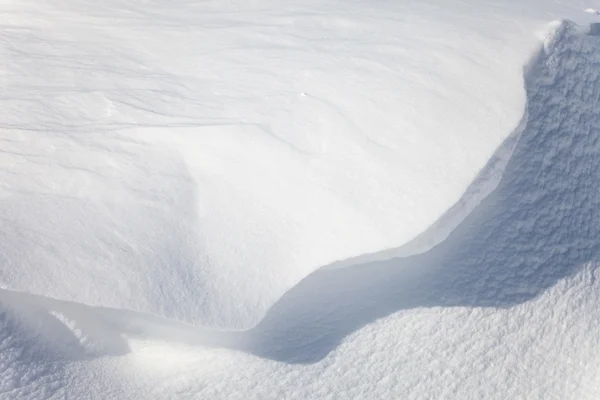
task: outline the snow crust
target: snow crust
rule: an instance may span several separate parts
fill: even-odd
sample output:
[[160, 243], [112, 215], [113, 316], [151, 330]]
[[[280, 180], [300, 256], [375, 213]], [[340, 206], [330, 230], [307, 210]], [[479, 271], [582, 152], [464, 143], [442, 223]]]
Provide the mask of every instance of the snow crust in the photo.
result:
[[[3, 87], [2, 166], [0, 333], [0, 397], [9, 399], [84, 398], [146, 399], [387, 398], [594, 399], [599, 393], [598, 213], [600, 31], [584, 5], [510, 2], [373, 4], [353, 3], [175, 3], [171, 4], [71, 1], [0, 3], [7, 18], [0, 30]], [[541, 22], [574, 15], [580, 25], [564, 20], [548, 26]], [[333, 260], [361, 256], [339, 264]]]

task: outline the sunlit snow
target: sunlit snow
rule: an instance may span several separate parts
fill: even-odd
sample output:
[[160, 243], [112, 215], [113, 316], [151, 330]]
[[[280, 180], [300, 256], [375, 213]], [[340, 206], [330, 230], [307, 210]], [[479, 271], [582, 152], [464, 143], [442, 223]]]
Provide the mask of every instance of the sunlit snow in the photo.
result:
[[10, 399], [82, 398], [299, 399], [552, 398], [593, 399], [600, 395], [598, 268], [600, 260], [599, 230], [600, 128], [600, 32], [599, 1], [479, 0], [366, 2], [362, 1], [270, 0], [245, 1], [0, 0], [0, 116], [0, 397]]

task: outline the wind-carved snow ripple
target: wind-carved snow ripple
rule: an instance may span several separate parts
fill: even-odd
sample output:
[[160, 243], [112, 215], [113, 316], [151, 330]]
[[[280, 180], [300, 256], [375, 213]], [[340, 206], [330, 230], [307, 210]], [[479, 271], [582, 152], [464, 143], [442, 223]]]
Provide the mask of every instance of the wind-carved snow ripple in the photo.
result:
[[590, 265], [594, 268], [600, 260], [600, 187], [600, 144], [598, 137], [600, 130], [600, 38], [577, 33], [574, 24], [564, 21], [526, 71], [529, 119], [521, 138], [496, 190], [475, 209], [444, 242], [424, 254], [341, 269], [322, 269], [308, 277], [283, 296], [256, 328], [245, 332], [225, 334], [211, 344], [235, 348], [271, 359], [294, 363], [311, 363], [322, 359], [348, 335], [375, 320], [404, 309], [423, 307], [510, 307], [532, 299], [559, 281]]

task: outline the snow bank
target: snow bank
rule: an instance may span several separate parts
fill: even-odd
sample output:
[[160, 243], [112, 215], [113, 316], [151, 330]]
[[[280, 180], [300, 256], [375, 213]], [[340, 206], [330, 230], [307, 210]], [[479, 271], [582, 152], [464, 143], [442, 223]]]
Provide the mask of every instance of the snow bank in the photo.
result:
[[[600, 224], [598, 183], [600, 171], [600, 142], [596, 136], [600, 110], [600, 37], [582, 34], [572, 22], [559, 23], [526, 74], [528, 120], [497, 187], [442, 243], [424, 254], [346, 268], [318, 270], [284, 295], [255, 328], [242, 332], [202, 331], [130, 312], [97, 308], [4, 291], [1, 300], [5, 309], [1, 360], [8, 360], [1, 387], [24, 398], [64, 397], [169, 398], [323, 398], [333, 393], [344, 398], [535, 398], [593, 399], [598, 397], [598, 341], [600, 304], [598, 282]], [[40, 349], [31, 355], [27, 349], [45, 347], [63, 349], [57, 354]], [[113, 357], [97, 358], [100, 350]], [[28, 376], [18, 371], [42, 371]], [[103, 332], [96, 340], [89, 334]]]
[[[0, 34], [1, 77], [3, 82], [0, 172], [1, 284], [3, 288], [92, 305], [132, 310], [195, 324], [242, 328], [254, 325], [282, 294], [319, 267], [341, 259], [403, 245], [420, 234], [457, 202], [482, 168], [522, 119], [525, 101], [521, 71], [537, 43], [530, 27], [493, 2], [480, 2], [475, 12], [470, 4], [426, 2], [367, 5], [360, 2], [254, 2], [246, 4], [215, 2], [137, 2], [73, 0], [65, 2], [3, 4], [7, 22]], [[463, 205], [463, 217], [495, 185], [491, 185]], [[449, 229], [428, 245], [443, 239]]]
[[594, 272], [600, 258], [600, 249], [596, 242], [600, 225], [595, 212], [600, 198], [594, 184], [600, 172], [598, 157], [600, 146], [596, 133], [600, 112], [598, 101], [600, 90], [600, 41], [598, 37], [580, 34], [572, 22], [563, 22], [547, 40], [545, 49], [531, 66], [527, 78], [529, 119], [498, 186], [442, 243], [424, 254], [334, 270], [328, 269], [317, 271], [287, 293], [269, 312], [259, 325], [244, 336], [246, 349], [261, 356], [289, 362], [314, 362], [338, 345], [346, 335], [382, 317], [403, 310], [426, 307], [508, 308], [529, 301], [564, 279], [591, 265]]

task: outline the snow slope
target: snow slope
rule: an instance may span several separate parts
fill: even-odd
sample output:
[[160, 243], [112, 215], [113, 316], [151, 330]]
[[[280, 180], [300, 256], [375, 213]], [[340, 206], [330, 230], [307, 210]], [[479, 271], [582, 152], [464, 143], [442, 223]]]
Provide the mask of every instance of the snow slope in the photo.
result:
[[[50, 33], [37, 38], [44, 51], [66, 53], [55, 58], [42, 52], [58, 78], [48, 83], [40, 75], [46, 68], [23, 68], [35, 51], [3, 47], [10, 54], [8, 72], [30, 71], [7, 81], [7, 121], [4, 133], [3, 258], [0, 325], [0, 396], [4, 398], [130, 398], [255, 399], [276, 398], [527, 398], [594, 399], [600, 394], [598, 339], [598, 235], [599, 113], [600, 29], [567, 22], [554, 23], [544, 44], [522, 73], [528, 42], [517, 48], [508, 38], [532, 33], [548, 13], [567, 12], [568, 7], [539, 11], [508, 2], [501, 7], [483, 1], [457, 26], [469, 3], [448, 10], [444, 28], [431, 33], [464, 34], [483, 12], [494, 10], [495, 21], [519, 26], [498, 39], [510, 60], [472, 62], [475, 73], [465, 78], [465, 97], [474, 92], [472, 84], [487, 73], [496, 86], [485, 86], [492, 99], [487, 104], [468, 103], [475, 114], [495, 103], [492, 114], [506, 124], [504, 132], [489, 130], [497, 142], [478, 141], [465, 129], [461, 151], [486, 154], [487, 166], [470, 163], [457, 173], [453, 188], [466, 194], [455, 202], [441, 185], [432, 192], [446, 203], [438, 212], [414, 193], [405, 194], [406, 206], [434, 218], [405, 229], [397, 249], [359, 257], [339, 268], [320, 268], [308, 262], [260, 265], [216, 263], [210, 254], [235, 257], [205, 235], [229, 231], [231, 244], [251, 247], [257, 259], [272, 260], [273, 253], [295, 260], [281, 243], [307, 250], [315, 260], [330, 250], [327, 242], [291, 241], [290, 236], [249, 236], [242, 223], [239, 232], [223, 221], [258, 210], [227, 190], [250, 193], [258, 187], [243, 182], [261, 162], [281, 161], [273, 179], [297, 177], [299, 181], [279, 182], [294, 186], [313, 173], [316, 180], [325, 170], [295, 169], [292, 162], [278, 152], [262, 134], [244, 137], [259, 125], [206, 123], [206, 135], [198, 135], [199, 121], [185, 121], [163, 111], [155, 123], [143, 118], [114, 107], [108, 120], [90, 123], [90, 115], [103, 109], [89, 99], [108, 98], [106, 86], [97, 94], [84, 85], [132, 85], [114, 90], [123, 98], [138, 84], [166, 85], [144, 100], [160, 102], [168, 85], [186, 91], [180, 62], [165, 59], [164, 72], [126, 73], [127, 64], [111, 71], [91, 55], [80, 76], [69, 62], [86, 62], [85, 52], [75, 55], [71, 46], [100, 51], [77, 41], [49, 44]], [[107, 39], [92, 27], [65, 16], [89, 11], [90, 20], [140, 18], [147, 23], [160, 21], [164, 30], [135, 25], [151, 44], [153, 31], [183, 33], [182, 22], [199, 14], [156, 15], [157, 3], [144, 10], [119, 8], [109, 1], [93, 9], [87, 2], [42, 3], [37, 24], [68, 23], [64, 29], [47, 29], [58, 36], [79, 30], [100, 43]], [[248, 152], [239, 170], [224, 170], [217, 180], [201, 179], [202, 171], [222, 171], [208, 160], [234, 148]], [[517, 87], [507, 83], [516, 71], [525, 76], [526, 114], [519, 126], [505, 122], [518, 102]], [[305, 197], [265, 210], [265, 227], [283, 222], [294, 206], [310, 210]], [[417, 5], [403, 6], [431, 23], [440, 23], [434, 2]], [[204, 225], [198, 200], [211, 196], [219, 221]], [[224, 331], [179, 324], [172, 320], [235, 327], [257, 325], [245, 331]], [[338, 236], [340, 259], [366, 251]], [[482, 31], [481, 42], [470, 47], [477, 55], [502, 29]], [[402, 168], [374, 150], [365, 168], [386, 160], [385, 168]], [[37, 35], [30, 30], [7, 26], [4, 35]], [[317, 165], [348, 165], [328, 153]], [[286, 196], [265, 183], [260, 195]], [[427, 238], [408, 249], [400, 247], [421, 233]], [[64, 100], [67, 82], [78, 88], [73, 99]], [[317, 204], [330, 214], [339, 210], [321, 198]], [[444, 81], [444, 90], [459, 90], [461, 83]], [[241, 10], [232, 16], [248, 21], [251, 11]], [[386, 5], [380, 6], [381, 29], [385, 28]], [[70, 128], [60, 112], [73, 112]], [[389, 225], [403, 221], [390, 211]], [[23, 23], [12, 5], [13, 24]], [[454, 121], [473, 127], [464, 115]], [[442, 113], [439, 120], [422, 123], [448, 124]], [[373, 233], [361, 225], [357, 236]], [[192, 10], [210, 5], [181, 4]], [[124, 40], [123, 47], [145, 48]], [[456, 160], [450, 151], [443, 161]], [[433, 157], [425, 145], [423, 157]], [[511, 101], [501, 97], [512, 90]]]
[[[122, 311], [102, 309], [5, 291], [3, 302], [9, 310], [4, 317], [3, 359], [11, 360], [3, 383], [11, 396], [42, 398], [49, 394], [55, 397], [239, 399], [256, 398], [462, 398], [593, 399], [600, 393], [598, 336], [600, 303], [597, 279], [599, 260], [596, 182], [600, 149], [595, 133], [598, 123], [600, 37], [582, 34], [571, 22], [563, 22], [557, 28], [526, 75], [529, 119], [497, 189], [477, 207], [443, 243], [422, 255], [341, 269], [318, 271], [287, 293], [270, 311], [256, 328], [243, 332], [206, 332]], [[57, 352], [32, 349], [29, 341]]]
[[[253, 327], [280, 296], [313, 271], [334, 261], [404, 245], [426, 230], [459, 199], [501, 143], [514, 131], [523, 115], [522, 68], [538, 44], [533, 30], [543, 27], [492, 2], [480, 2], [474, 12], [470, 3], [398, 2], [368, 6], [363, 2], [191, 2], [66, 1], [3, 1], [4, 22], [0, 43], [3, 82], [0, 175], [2, 198], [0, 235], [4, 251], [0, 254], [2, 287], [86, 304], [144, 312], [198, 325], [238, 328]], [[439, 241], [494, 187], [498, 173], [491, 173], [491, 181], [477, 187], [438, 233], [405, 254], [423, 251]]]

